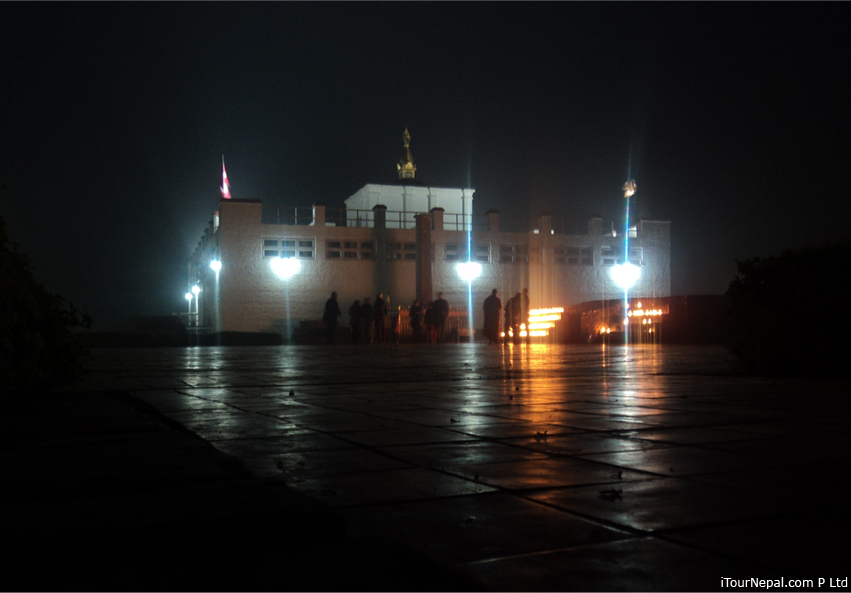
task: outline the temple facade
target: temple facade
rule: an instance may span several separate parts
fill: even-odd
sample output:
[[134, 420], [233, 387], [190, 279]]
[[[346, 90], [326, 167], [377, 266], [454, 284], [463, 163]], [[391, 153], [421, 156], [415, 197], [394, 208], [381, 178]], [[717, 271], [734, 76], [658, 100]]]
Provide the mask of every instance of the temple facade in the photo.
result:
[[641, 269], [639, 280], [629, 291], [630, 297], [653, 298], [670, 296], [670, 221], [639, 220], [630, 228], [629, 253], [624, 253], [624, 235], [604, 228], [602, 218], [591, 218], [582, 233], [571, 234], [556, 233], [549, 214], [538, 215], [535, 226], [523, 232], [503, 232], [497, 211], [473, 215], [473, 189], [427, 187], [412, 183], [416, 178], [406, 129], [403, 154], [398, 165], [399, 184], [391, 185], [367, 185], [346, 200], [342, 213], [316, 202], [307, 217], [268, 216], [260, 200], [223, 199], [189, 262], [189, 285], [198, 287], [197, 296], [189, 300], [189, 323], [211, 332], [279, 332], [289, 341], [299, 327], [322, 320], [324, 302], [336, 291], [344, 316], [352, 302], [382, 293], [390, 299], [391, 310], [408, 307], [416, 297], [428, 304], [441, 292], [457, 311], [466, 311], [472, 327], [482, 329], [482, 303], [495, 287], [504, 301], [527, 287], [533, 308], [567, 307], [590, 301], [622, 298], [624, 290], [613, 281], [612, 268], [627, 261]]

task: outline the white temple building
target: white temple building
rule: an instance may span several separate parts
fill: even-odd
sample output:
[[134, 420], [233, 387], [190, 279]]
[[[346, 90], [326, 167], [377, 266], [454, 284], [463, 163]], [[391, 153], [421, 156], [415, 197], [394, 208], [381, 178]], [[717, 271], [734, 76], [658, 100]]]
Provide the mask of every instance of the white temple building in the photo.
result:
[[[351, 302], [382, 293], [390, 298], [391, 309], [407, 308], [415, 298], [428, 303], [441, 291], [459, 313], [472, 314], [472, 326], [482, 329], [481, 304], [495, 287], [504, 300], [528, 287], [532, 308], [565, 307], [590, 301], [622, 298], [625, 291], [612, 280], [612, 268], [624, 262], [624, 235], [604, 228], [602, 218], [591, 218], [582, 234], [555, 233], [550, 214], [540, 214], [534, 227], [523, 232], [501, 231], [498, 211], [474, 215], [474, 189], [425, 187], [416, 183], [416, 168], [409, 148], [410, 136], [405, 132], [396, 185], [367, 184], [345, 201], [345, 211], [331, 211], [318, 202], [306, 218], [279, 208], [270, 216], [259, 200], [223, 199], [189, 262], [189, 285], [198, 287], [197, 297], [189, 302], [190, 322], [212, 332], [279, 332], [289, 341], [300, 327], [318, 323], [331, 292], [337, 292], [344, 317]], [[628, 261], [642, 270], [637, 282], [630, 290], [630, 297], [650, 299], [670, 296], [670, 221], [638, 220], [630, 229]], [[458, 263], [475, 262], [478, 275], [470, 280]]]

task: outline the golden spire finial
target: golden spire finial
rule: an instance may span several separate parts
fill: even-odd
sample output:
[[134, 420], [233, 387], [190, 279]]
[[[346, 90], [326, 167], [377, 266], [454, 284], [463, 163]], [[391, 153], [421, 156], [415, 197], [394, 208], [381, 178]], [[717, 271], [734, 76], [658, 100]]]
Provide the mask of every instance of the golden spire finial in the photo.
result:
[[416, 166], [413, 161], [413, 157], [409, 148], [411, 138], [407, 128], [405, 130], [402, 136], [403, 140], [403, 148], [397, 167], [399, 179], [415, 179]]

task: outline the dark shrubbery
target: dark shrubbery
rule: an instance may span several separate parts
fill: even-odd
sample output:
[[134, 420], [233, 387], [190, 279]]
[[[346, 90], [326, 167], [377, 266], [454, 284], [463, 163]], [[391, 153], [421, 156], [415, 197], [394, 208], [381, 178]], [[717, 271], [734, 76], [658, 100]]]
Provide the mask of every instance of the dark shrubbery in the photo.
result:
[[60, 296], [50, 293], [36, 280], [28, 257], [17, 250], [17, 245], [10, 242], [4, 220], [0, 216], [0, 395], [15, 391], [49, 391], [82, 375], [85, 352], [70, 329], [76, 327], [90, 328], [91, 321], [87, 314], [78, 312], [71, 303], [66, 304]]
[[792, 375], [836, 375], [845, 372], [847, 345], [843, 342], [849, 335], [851, 313], [847, 306], [851, 284], [851, 243], [827, 243], [823, 247], [784, 251], [780, 255], [737, 262], [738, 273], [726, 293], [731, 302], [732, 326], [728, 346], [744, 370], [762, 373]]

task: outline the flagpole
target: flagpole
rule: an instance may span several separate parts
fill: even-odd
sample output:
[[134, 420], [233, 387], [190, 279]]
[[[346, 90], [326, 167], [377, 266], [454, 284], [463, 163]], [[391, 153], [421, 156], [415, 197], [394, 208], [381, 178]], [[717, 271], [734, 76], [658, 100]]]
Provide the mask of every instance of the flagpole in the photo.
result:
[[222, 185], [220, 189], [222, 197], [222, 199], [231, 199], [229, 182], [227, 176], [224, 160], [224, 156], [222, 154]]

